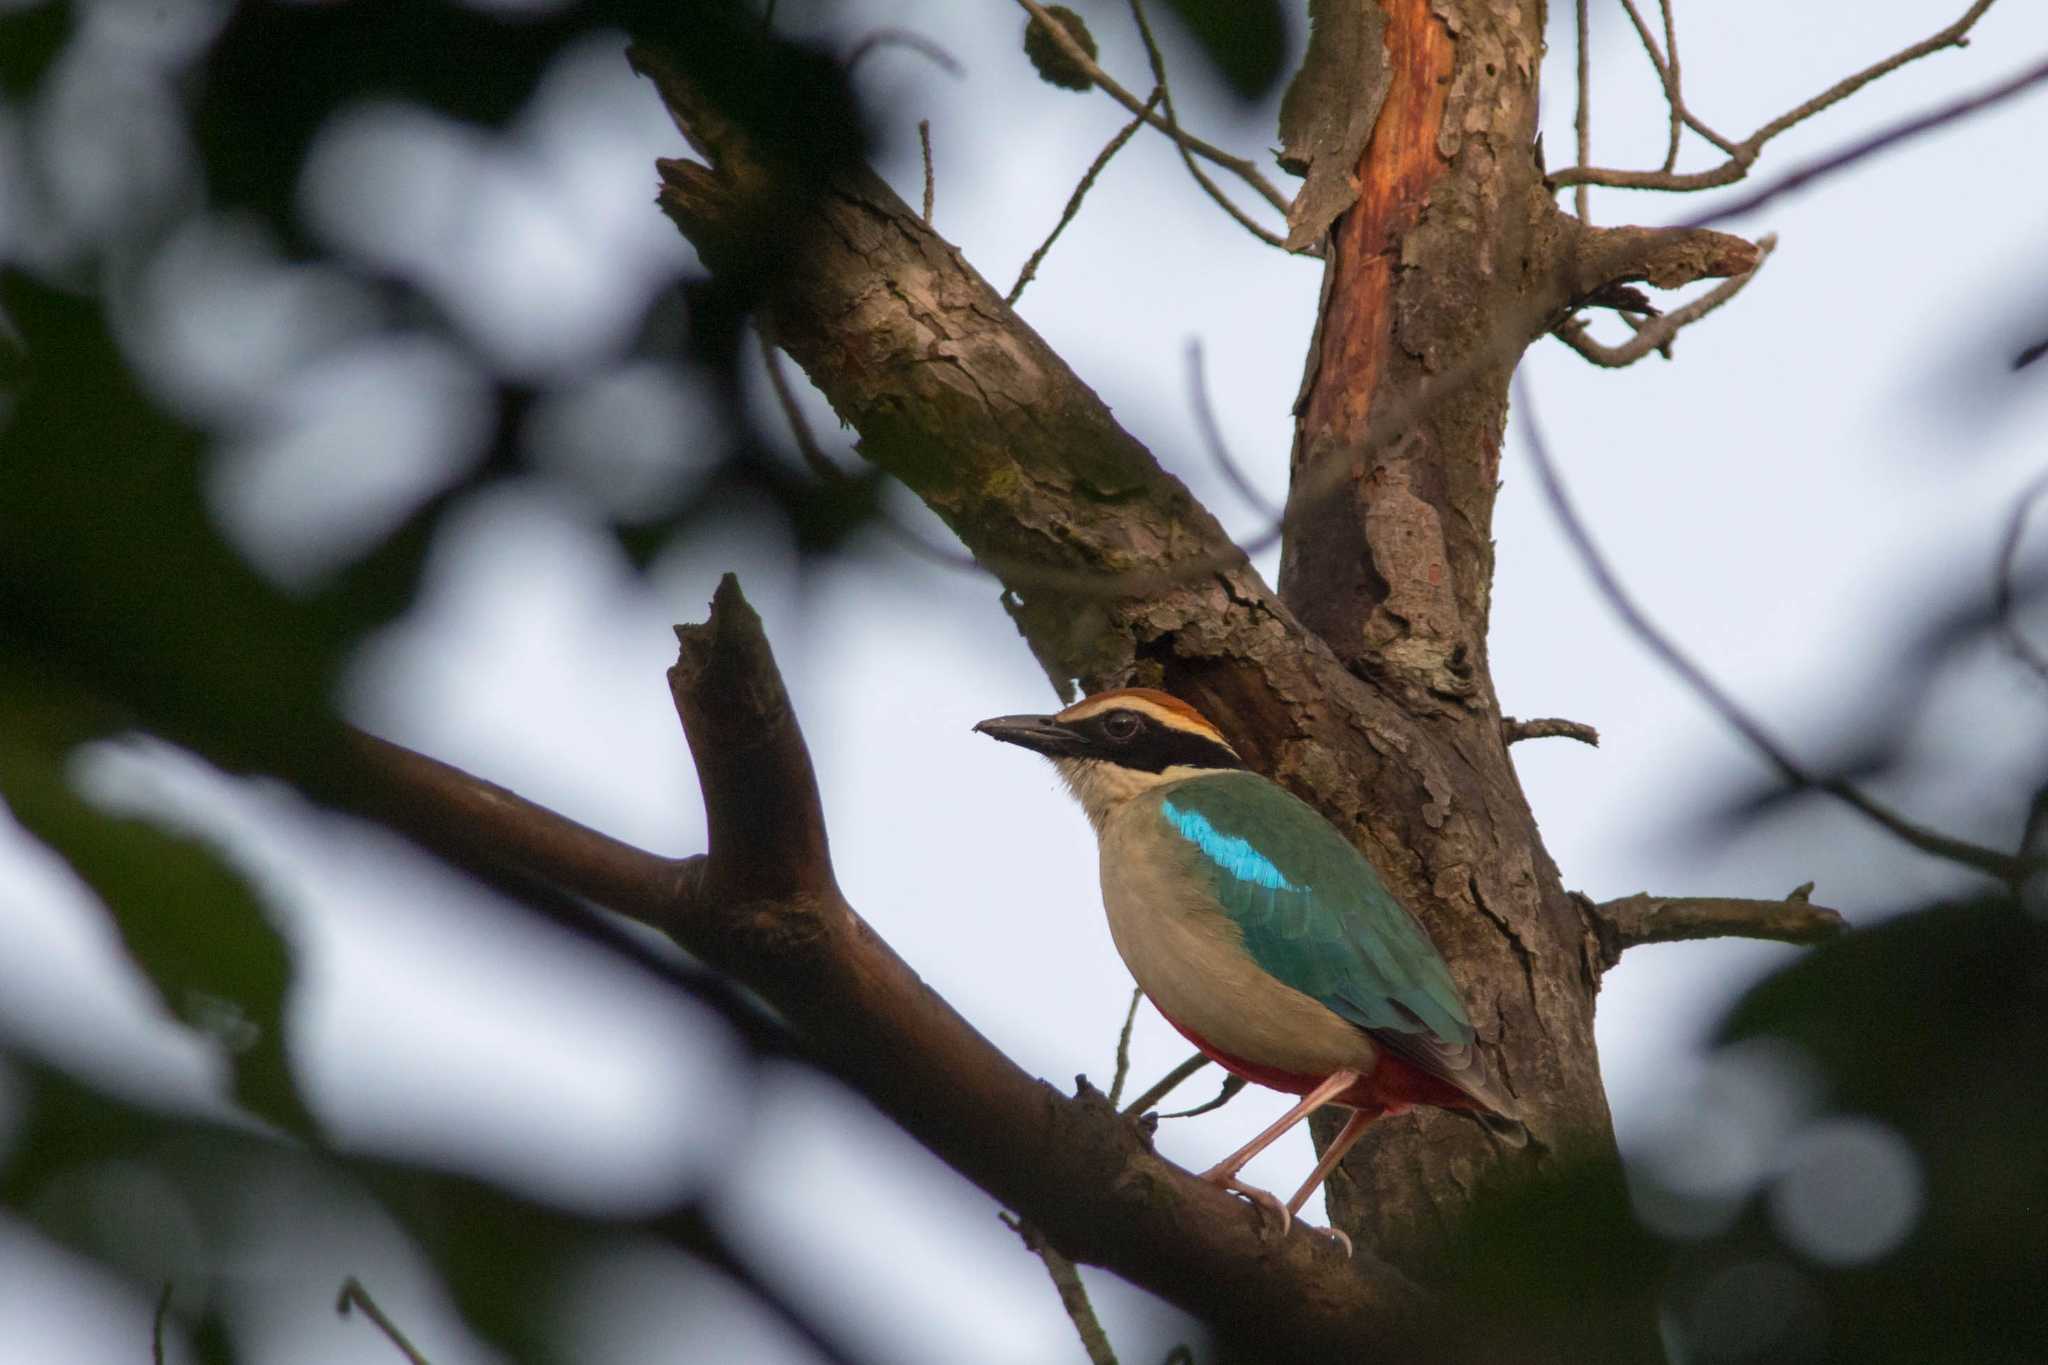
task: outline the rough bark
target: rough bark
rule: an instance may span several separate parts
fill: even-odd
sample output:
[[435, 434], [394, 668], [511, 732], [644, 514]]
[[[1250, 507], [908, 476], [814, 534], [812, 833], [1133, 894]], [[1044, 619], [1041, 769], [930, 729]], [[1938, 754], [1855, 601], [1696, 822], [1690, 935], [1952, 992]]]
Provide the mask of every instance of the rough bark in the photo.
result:
[[[1379, 1125], [1332, 1188], [1336, 1221], [1394, 1264], [1421, 1269], [1487, 1169], [1568, 1149], [1606, 1154], [1613, 1144], [1591, 1033], [1600, 948], [1544, 851], [1509, 759], [1483, 648], [1492, 569], [1490, 527], [1509, 374], [1518, 351], [1587, 295], [1623, 279], [1694, 277], [1748, 261], [1747, 244], [1718, 234], [1643, 232], [1627, 241], [1582, 230], [1551, 206], [1532, 152], [1541, 7], [1502, 0], [1352, 0], [1355, 22], [1339, 23], [1319, 4], [1317, 36], [1343, 35], [1343, 52], [1312, 51], [1321, 99], [1385, 97], [1373, 113], [1294, 109], [1308, 170], [1369, 124], [1354, 206], [1338, 210], [1329, 238], [1324, 311], [1309, 363], [1281, 583], [1274, 594], [1202, 509], [949, 243], [865, 167], [842, 168], [804, 209], [759, 319], [860, 435], [862, 453], [913, 489], [1005, 584], [1004, 602], [1060, 694], [1140, 682], [1178, 691], [1219, 722], [1251, 763], [1317, 805], [1358, 843], [1428, 925], [1463, 981], [1498, 1074], [1525, 1108], [1534, 1142], [1512, 1152], [1471, 1124], [1429, 1112]], [[715, 271], [744, 269], [744, 224], [758, 220], [765, 170], [693, 86], [649, 54], [636, 53], [703, 161], [663, 161], [661, 203]], [[1373, 428], [1393, 407], [1414, 414], [1394, 442]], [[1328, 74], [1347, 59], [1375, 67], [1352, 84]]]

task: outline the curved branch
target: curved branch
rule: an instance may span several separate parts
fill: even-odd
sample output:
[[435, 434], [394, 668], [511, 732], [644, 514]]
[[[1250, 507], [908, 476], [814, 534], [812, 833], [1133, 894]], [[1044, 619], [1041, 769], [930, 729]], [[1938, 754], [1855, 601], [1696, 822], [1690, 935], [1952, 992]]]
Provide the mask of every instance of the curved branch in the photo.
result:
[[1029, 1221], [1067, 1258], [1108, 1268], [1211, 1322], [1227, 1336], [1301, 1358], [1351, 1357], [1395, 1361], [1435, 1358], [1416, 1349], [1429, 1301], [1396, 1270], [1366, 1254], [1337, 1263], [1304, 1233], [1272, 1244], [1255, 1209], [1157, 1157], [1139, 1130], [1090, 1088], [1070, 1099], [1020, 1069], [931, 990], [846, 903], [836, 884], [811, 762], [759, 620], [728, 575], [704, 625], [678, 627], [679, 658], [668, 679], [703, 786], [711, 839], [705, 857], [674, 861], [636, 850], [451, 768], [382, 741], [363, 740], [366, 779], [379, 785], [360, 802], [406, 832], [434, 830], [437, 842], [548, 880], [666, 932], [691, 953], [759, 994], [783, 1016], [812, 1061], [838, 1077], [949, 1164]]
[[1752, 281], [1777, 244], [1775, 234], [1767, 234], [1756, 242], [1754, 263], [1743, 273], [1738, 274], [1679, 307], [1636, 326], [1635, 336], [1620, 345], [1609, 346], [1591, 339], [1582, 320], [1574, 316], [1556, 329], [1555, 335], [1593, 364], [1607, 368], [1625, 367], [1656, 351], [1669, 357], [1671, 343], [1679, 331], [1726, 304]]
[[1797, 944], [1818, 944], [1846, 932], [1849, 926], [1839, 911], [1809, 903], [1810, 883], [1781, 900], [1704, 897], [1657, 897], [1643, 893], [1598, 903], [1575, 895], [1600, 945], [1602, 970], [1612, 967], [1629, 948], [1645, 944], [1737, 937]]
[[1501, 722], [1504, 742], [1511, 745], [1526, 740], [1544, 738], [1570, 738], [1593, 747], [1599, 747], [1599, 737], [1597, 729], [1591, 725], [1560, 718], [1535, 718], [1524, 720], [1504, 715]]

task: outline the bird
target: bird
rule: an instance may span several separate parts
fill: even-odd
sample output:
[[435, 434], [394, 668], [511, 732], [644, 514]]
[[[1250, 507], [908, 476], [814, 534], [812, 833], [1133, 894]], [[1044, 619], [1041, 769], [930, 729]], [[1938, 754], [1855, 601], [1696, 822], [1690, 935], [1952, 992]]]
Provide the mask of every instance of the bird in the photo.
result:
[[[1466, 1113], [1507, 1137], [1523, 1132], [1518, 1105], [1488, 1071], [1470, 1015], [1443, 955], [1369, 861], [1316, 809], [1249, 767], [1219, 729], [1192, 705], [1164, 691], [1140, 687], [1100, 691], [1053, 715], [1009, 715], [981, 721], [975, 731], [1048, 757], [1097, 834], [1102, 895], [1114, 944], [1139, 986], [1167, 1021], [1208, 1057], [1241, 1078], [1301, 1098], [1286, 1114], [1201, 1176], [1280, 1215], [1280, 1232], [1375, 1119], [1422, 1105]], [[1350, 1117], [1299, 1189], [1286, 1202], [1241, 1180], [1241, 1169], [1296, 1124], [1329, 1103], [1349, 1108]]]

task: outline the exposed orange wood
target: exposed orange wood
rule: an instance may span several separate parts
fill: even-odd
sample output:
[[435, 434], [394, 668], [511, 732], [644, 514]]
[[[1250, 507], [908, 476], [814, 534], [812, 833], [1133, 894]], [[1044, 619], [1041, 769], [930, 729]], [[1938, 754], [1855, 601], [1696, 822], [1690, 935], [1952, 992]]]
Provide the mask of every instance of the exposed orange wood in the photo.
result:
[[1320, 341], [1321, 353], [1306, 415], [1308, 432], [1339, 438], [1363, 437], [1373, 395], [1392, 341], [1390, 304], [1394, 265], [1403, 235], [1415, 224], [1432, 185], [1449, 168], [1437, 145], [1453, 61], [1453, 40], [1426, 0], [1382, 0], [1388, 20], [1384, 35], [1392, 81], [1357, 171], [1360, 198], [1339, 220], [1332, 234], [1333, 282], [1324, 305]]

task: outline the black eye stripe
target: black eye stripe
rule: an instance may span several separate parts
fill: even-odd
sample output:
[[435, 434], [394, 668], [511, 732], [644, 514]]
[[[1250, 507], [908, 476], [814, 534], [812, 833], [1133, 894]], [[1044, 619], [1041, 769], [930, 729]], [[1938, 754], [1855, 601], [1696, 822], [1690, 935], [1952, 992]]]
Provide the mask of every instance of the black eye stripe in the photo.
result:
[[1081, 723], [1078, 728], [1102, 749], [1101, 755], [1124, 767], [1157, 772], [1176, 766], [1240, 769], [1245, 765], [1227, 747], [1203, 736], [1160, 722], [1157, 718], [1130, 710], [1111, 710]]

